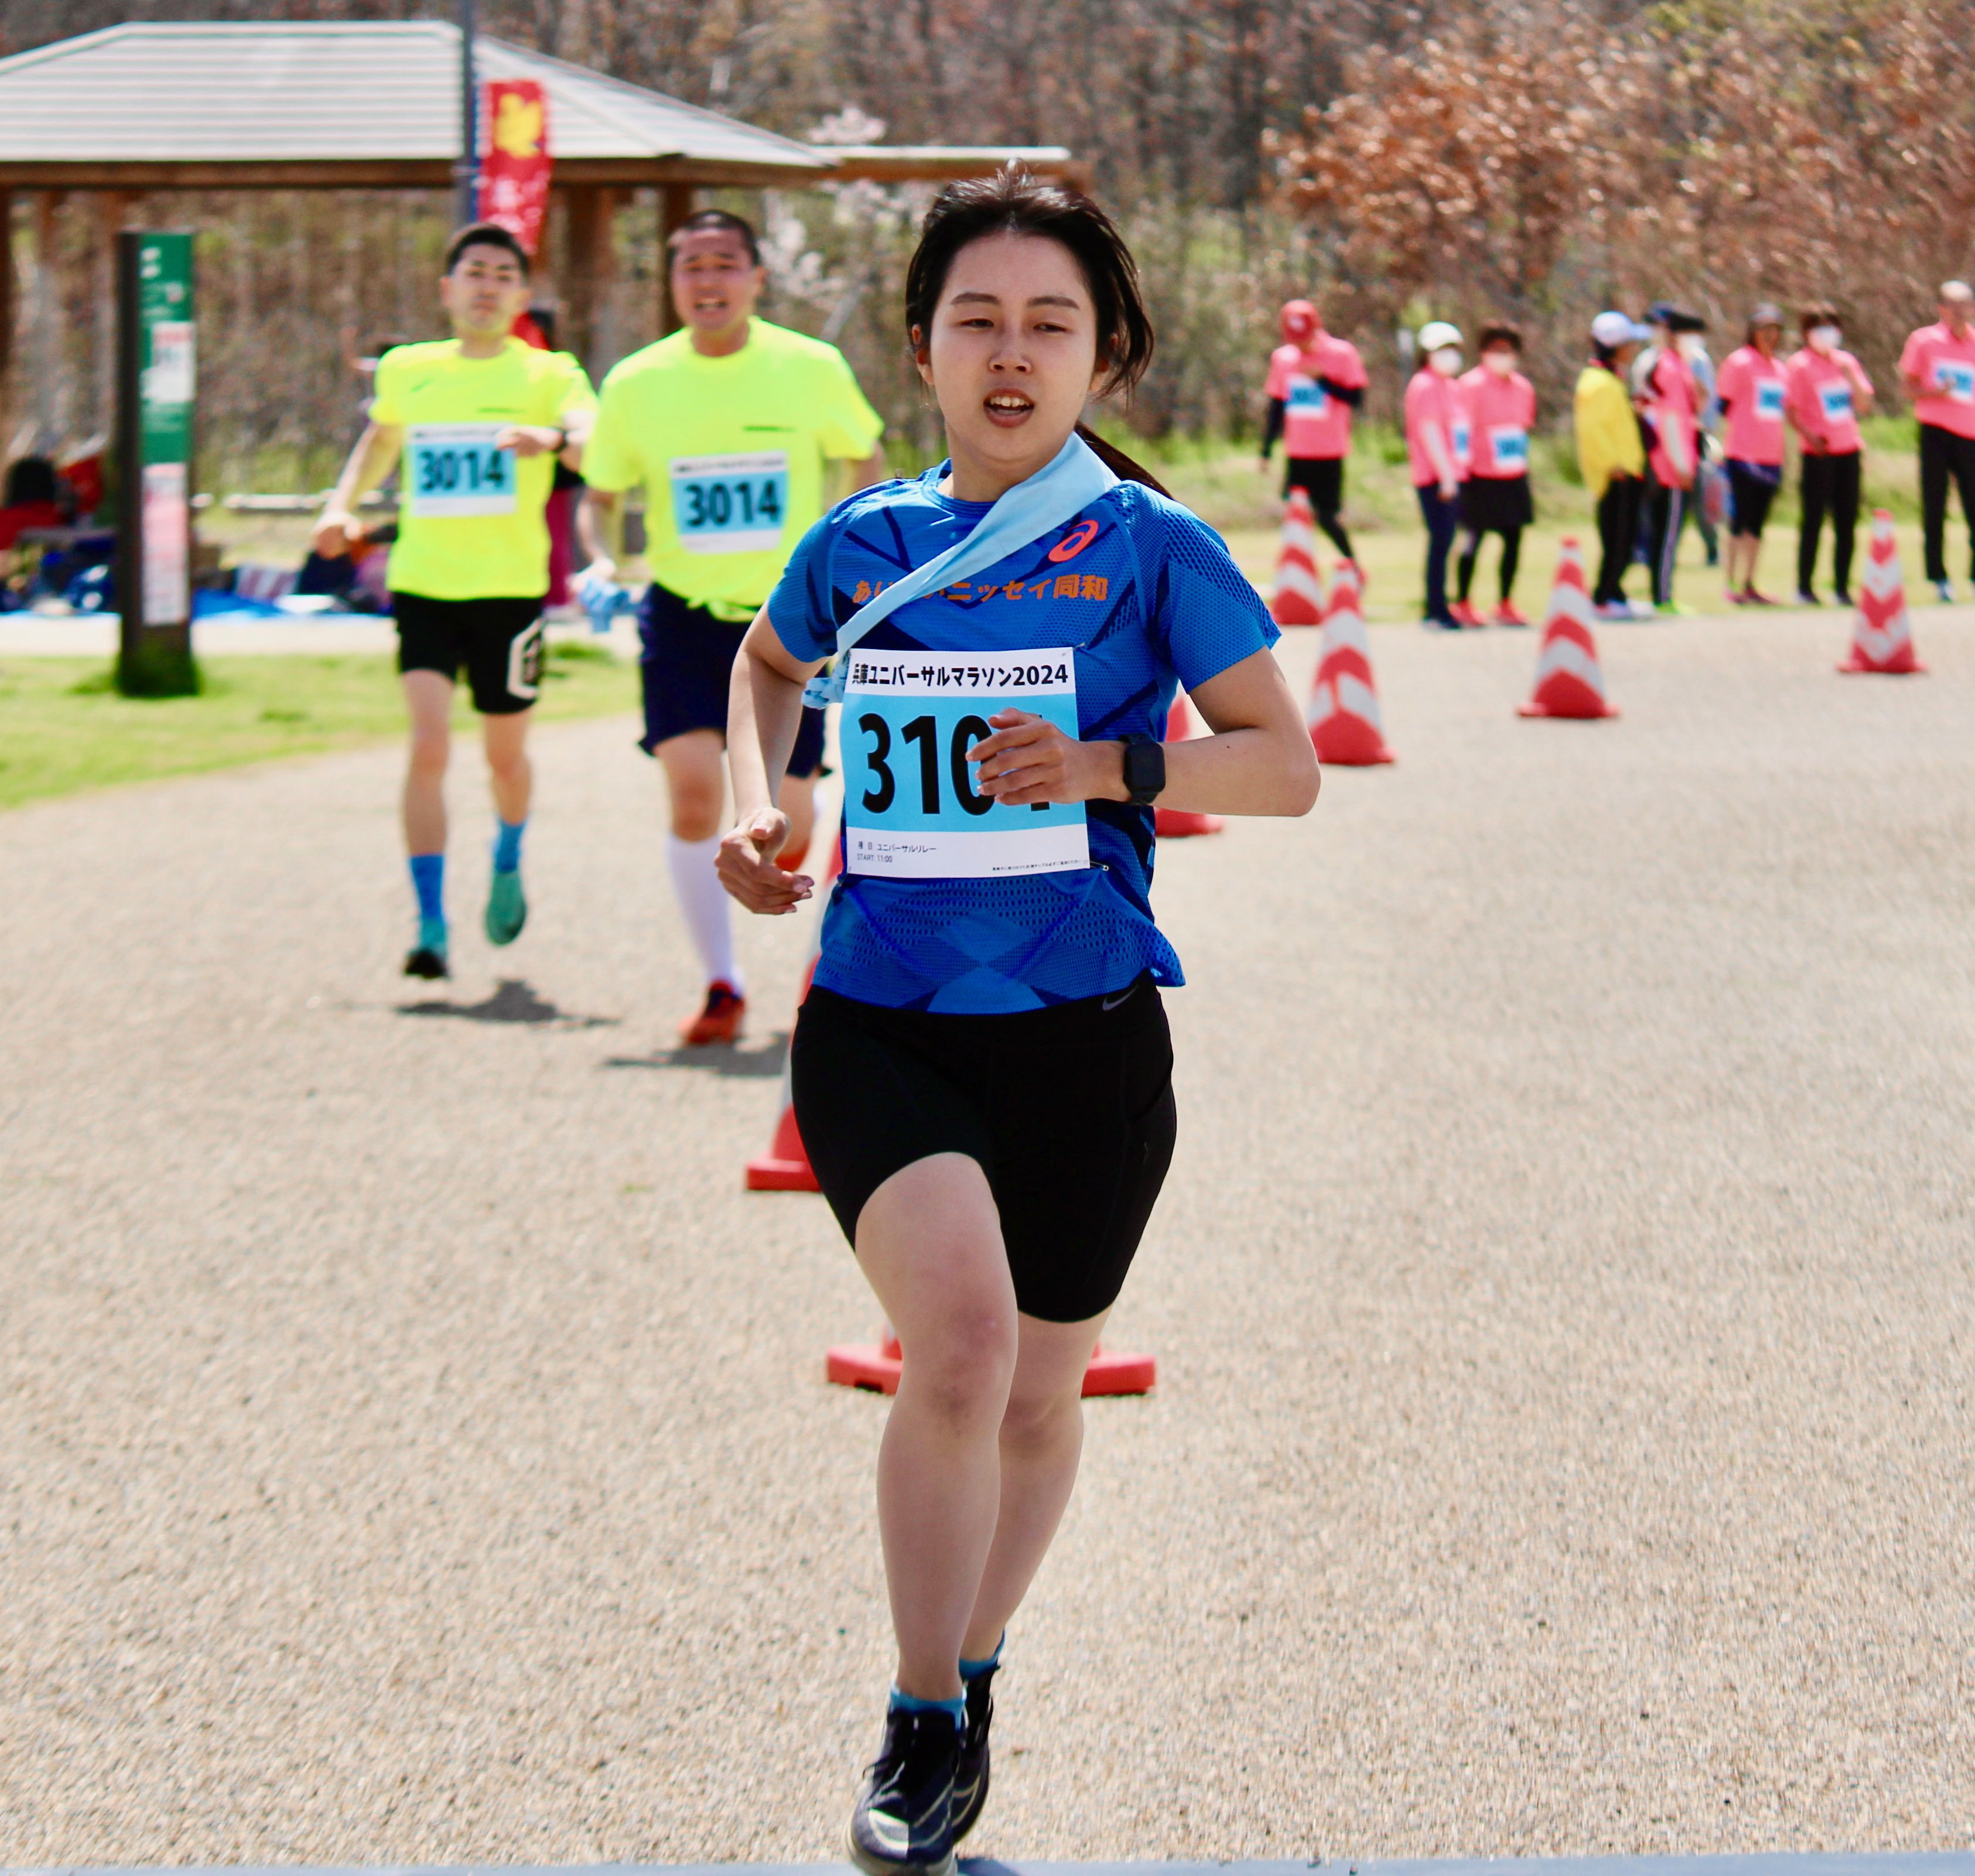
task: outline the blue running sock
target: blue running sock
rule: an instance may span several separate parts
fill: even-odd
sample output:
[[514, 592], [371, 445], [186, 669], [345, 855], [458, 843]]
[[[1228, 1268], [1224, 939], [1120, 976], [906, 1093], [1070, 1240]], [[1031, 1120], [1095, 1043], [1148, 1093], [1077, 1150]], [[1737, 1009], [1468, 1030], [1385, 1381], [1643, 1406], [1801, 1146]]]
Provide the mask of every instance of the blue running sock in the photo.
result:
[[417, 899], [422, 924], [444, 924], [443, 892], [445, 856], [443, 853], [416, 855], [409, 857], [409, 869]]
[[959, 1672], [964, 1681], [971, 1681], [998, 1666], [1006, 1642], [1005, 1630], [991, 1654], [986, 1658], [973, 1660], [962, 1656], [958, 1661]]
[[498, 832], [494, 849], [493, 869], [501, 873], [518, 871], [520, 863], [521, 844], [527, 823], [525, 820], [512, 824], [504, 820], [497, 820]]
[[957, 1728], [964, 1727], [966, 1716], [966, 1704], [964, 1694], [948, 1700], [927, 1700], [904, 1694], [895, 1684], [890, 1690], [889, 1704], [890, 1710], [913, 1713], [938, 1710], [948, 1713], [953, 1720]]

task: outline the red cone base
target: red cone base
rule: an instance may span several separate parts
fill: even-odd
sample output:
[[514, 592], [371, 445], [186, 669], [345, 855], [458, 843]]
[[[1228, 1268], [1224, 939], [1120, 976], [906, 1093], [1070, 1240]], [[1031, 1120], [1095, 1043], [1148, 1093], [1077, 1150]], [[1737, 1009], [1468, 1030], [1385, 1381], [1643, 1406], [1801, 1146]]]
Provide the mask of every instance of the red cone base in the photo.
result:
[[1219, 816], [1155, 806], [1155, 836], [1160, 839], [1172, 839], [1217, 833], [1223, 830], [1224, 821]]
[[[879, 1344], [835, 1345], [826, 1350], [826, 1377], [831, 1383], [889, 1395], [897, 1391], [902, 1365], [900, 1346], [895, 1336], [887, 1332]], [[1148, 1355], [1106, 1350], [1100, 1346], [1094, 1353], [1087, 1368], [1082, 1389], [1084, 1397], [1144, 1394], [1156, 1382], [1156, 1359]]]
[[765, 1154], [750, 1160], [746, 1165], [745, 1188], [751, 1191], [790, 1191], [815, 1192], [820, 1189], [803, 1143], [793, 1109], [785, 1108], [780, 1117], [770, 1148]]

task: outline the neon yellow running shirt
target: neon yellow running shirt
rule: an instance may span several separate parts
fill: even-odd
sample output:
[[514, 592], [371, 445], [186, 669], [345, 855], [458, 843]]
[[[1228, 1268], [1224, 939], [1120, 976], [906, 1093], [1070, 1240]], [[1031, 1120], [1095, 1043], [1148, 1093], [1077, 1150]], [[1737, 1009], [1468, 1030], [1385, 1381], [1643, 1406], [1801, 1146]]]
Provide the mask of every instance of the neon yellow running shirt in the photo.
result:
[[501, 353], [485, 360], [463, 357], [457, 340], [393, 347], [379, 360], [371, 421], [405, 429], [398, 537], [390, 551], [387, 576], [391, 589], [445, 601], [494, 597], [533, 598], [547, 592], [550, 542], [544, 511], [554, 482], [555, 458], [547, 452], [524, 458], [493, 446], [493, 438], [508, 425], [563, 425], [596, 400], [580, 364], [569, 353], [547, 352], [511, 337]]
[[603, 379], [596, 425], [584, 456], [584, 480], [599, 491], [619, 493], [642, 484], [647, 492], [646, 560], [657, 583], [725, 619], [749, 619], [767, 598], [796, 544], [824, 511], [824, 461], [868, 458], [883, 428], [835, 347], [755, 318], [744, 347], [723, 358], [701, 355], [684, 329], [624, 359]]

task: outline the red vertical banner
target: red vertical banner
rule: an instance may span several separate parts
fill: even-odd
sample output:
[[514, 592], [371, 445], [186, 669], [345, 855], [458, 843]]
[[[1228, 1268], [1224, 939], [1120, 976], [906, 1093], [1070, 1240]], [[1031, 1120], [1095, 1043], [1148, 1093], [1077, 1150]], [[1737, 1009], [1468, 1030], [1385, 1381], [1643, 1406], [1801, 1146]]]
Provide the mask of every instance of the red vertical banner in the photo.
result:
[[486, 146], [481, 158], [478, 187], [478, 215], [511, 230], [531, 256], [537, 251], [548, 202], [550, 171], [546, 95], [537, 80], [494, 80], [483, 85], [483, 123], [487, 126]]

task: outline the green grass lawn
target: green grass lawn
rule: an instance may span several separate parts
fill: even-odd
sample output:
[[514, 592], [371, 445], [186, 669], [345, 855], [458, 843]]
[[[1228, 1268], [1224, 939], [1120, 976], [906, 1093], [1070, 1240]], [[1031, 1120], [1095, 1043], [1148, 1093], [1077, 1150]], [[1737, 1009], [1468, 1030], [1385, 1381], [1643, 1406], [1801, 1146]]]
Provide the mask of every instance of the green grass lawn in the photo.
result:
[[[236, 655], [202, 660], [204, 691], [196, 697], [127, 699], [111, 688], [107, 661], [24, 657], [0, 659], [0, 809], [85, 790], [349, 747], [403, 734], [405, 721], [394, 662], [389, 655]], [[638, 706], [638, 672], [600, 648], [579, 641], [552, 642], [537, 719], [554, 721], [633, 711]], [[462, 685], [455, 705], [455, 726], [469, 731], [474, 718]]]

